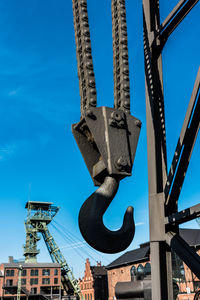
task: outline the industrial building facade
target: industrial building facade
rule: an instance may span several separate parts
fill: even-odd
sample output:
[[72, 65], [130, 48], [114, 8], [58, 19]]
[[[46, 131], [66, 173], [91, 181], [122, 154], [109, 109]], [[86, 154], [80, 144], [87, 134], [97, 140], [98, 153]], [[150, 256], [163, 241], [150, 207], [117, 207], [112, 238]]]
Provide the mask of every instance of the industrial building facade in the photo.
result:
[[[108, 276], [108, 285], [109, 295], [108, 300], [115, 300], [115, 287], [118, 282], [122, 282], [133, 281], [146, 277], [150, 276], [151, 272], [150, 251], [150, 246], [148, 242], [144, 244], [140, 245], [140, 248], [124, 253], [124, 254], [111, 263], [106, 267]], [[196, 278], [189, 268], [183, 263], [174, 252], [172, 256], [173, 262], [172, 261], [173, 269], [173, 282], [177, 284], [179, 291], [178, 300], [193, 300], [195, 294], [200, 288], [200, 279]], [[190, 246], [194, 247], [194, 248], [200, 256], [200, 230], [190, 229], [180, 229], [180, 235]]]
[[97, 266], [91, 266], [90, 263], [89, 259], [86, 259], [84, 275], [82, 279], [79, 279], [79, 287], [80, 285], [82, 295], [84, 300], [107, 300], [108, 298], [108, 288], [107, 271], [105, 267], [100, 265], [102, 264], [98, 261]]
[[62, 294], [61, 283], [61, 268], [59, 264], [55, 263], [33, 263], [15, 262], [11, 256], [8, 263], [2, 263], [0, 266], [0, 295], [1, 299], [10, 300], [15, 300], [20, 287], [20, 299], [53, 299], [57, 300], [61, 299]]

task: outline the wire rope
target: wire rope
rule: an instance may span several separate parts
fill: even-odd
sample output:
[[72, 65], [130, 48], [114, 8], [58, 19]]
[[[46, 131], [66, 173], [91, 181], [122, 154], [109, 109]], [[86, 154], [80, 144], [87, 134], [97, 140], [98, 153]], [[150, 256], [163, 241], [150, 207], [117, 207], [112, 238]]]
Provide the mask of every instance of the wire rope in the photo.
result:
[[[70, 243], [76, 241], [68, 235], [67, 236], [66, 232], [62, 231], [55, 226], [56, 225], [51, 224], [54, 229], [60, 234], [65, 241], [70, 242]], [[91, 255], [86, 251], [84, 249], [80, 250], [76, 249], [78, 248], [73, 248], [73, 249], [85, 262], [85, 257], [83, 257], [83, 255], [79, 252], [84, 252], [84, 254], [85, 254], [89, 257], [94, 261], [96, 262], [97, 260]]]
[[[71, 242], [71, 240], [65, 235], [63, 235], [63, 232], [58, 229], [55, 225], [51, 224], [51, 225], [60, 235], [66, 242]], [[79, 256], [85, 261], [85, 257], [80, 253], [79, 252], [76, 248], [73, 249], [77, 254]]]
[[[59, 226], [62, 230], [64, 233], [68, 232], [68, 234], [75, 238], [79, 241], [82, 242], [82, 240], [78, 237], [71, 233], [70, 232], [68, 229], [61, 224], [54, 220], [52, 221], [58, 225], [56, 226]], [[85, 246], [91, 251], [92, 251], [103, 259], [107, 261], [108, 262], [110, 261], [100, 253], [91, 247], [86, 243]]]
[[[73, 237], [72, 234], [68, 232], [68, 234], [63, 230], [59, 230], [57, 227], [57, 231], [60, 231], [60, 234], [63, 238], [63, 234], [67, 240], [71, 242], [76, 242], [75, 237], [74, 239], [74, 235]], [[81, 251], [83, 252], [93, 260], [96, 262], [96, 259], [85, 250], [83, 248]], [[73, 248], [77, 250], [76, 251], [78, 254], [78, 250], [77, 248]]]

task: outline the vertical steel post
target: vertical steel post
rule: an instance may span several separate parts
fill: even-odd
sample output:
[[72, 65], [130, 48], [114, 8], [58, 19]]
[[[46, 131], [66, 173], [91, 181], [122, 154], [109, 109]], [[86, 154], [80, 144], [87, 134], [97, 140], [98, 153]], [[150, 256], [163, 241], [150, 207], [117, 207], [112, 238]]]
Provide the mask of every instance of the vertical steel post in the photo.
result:
[[173, 300], [171, 253], [167, 247], [165, 241], [165, 229], [164, 218], [165, 214], [164, 210], [165, 206], [164, 188], [167, 176], [166, 140], [165, 129], [164, 107], [163, 90], [162, 65], [161, 46], [159, 40], [155, 39], [155, 35], [158, 30], [160, 25], [159, 6], [159, 0], [143, 0], [144, 26], [144, 45], [145, 67], [146, 110], [147, 128], [148, 171], [149, 195], [150, 240], [151, 258], [152, 272], [152, 300]]

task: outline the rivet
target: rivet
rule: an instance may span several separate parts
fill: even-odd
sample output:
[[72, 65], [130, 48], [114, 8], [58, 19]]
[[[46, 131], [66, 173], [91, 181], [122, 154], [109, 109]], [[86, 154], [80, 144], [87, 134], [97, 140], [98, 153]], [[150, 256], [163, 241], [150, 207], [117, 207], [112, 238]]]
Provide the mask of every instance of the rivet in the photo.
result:
[[127, 159], [125, 157], [121, 156], [117, 159], [116, 164], [119, 169], [126, 167], [128, 164]]
[[142, 124], [140, 120], [136, 120], [135, 123], [136, 126], [141, 127], [141, 123]]

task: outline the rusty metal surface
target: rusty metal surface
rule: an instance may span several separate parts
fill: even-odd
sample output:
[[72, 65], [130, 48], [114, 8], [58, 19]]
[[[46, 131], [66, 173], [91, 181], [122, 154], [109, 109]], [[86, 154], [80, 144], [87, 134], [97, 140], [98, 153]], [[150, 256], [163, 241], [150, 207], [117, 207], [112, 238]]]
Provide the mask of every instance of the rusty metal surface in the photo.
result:
[[93, 68], [92, 53], [89, 27], [87, 7], [87, 0], [73, 0], [74, 27], [75, 31], [76, 50], [76, 54], [78, 66], [79, 88], [80, 92], [81, 102], [81, 115], [83, 115], [85, 109], [87, 109], [91, 106], [96, 106], [96, 89], [94, 72]]
[[102, 184], [106, 175], [117, 175], [119, 180], [127, 176], [131, 176], [132, 168], [135, 156], [139, 136], [141, 127], [141, 122], [129, 114], [122, 111], [107, 107], [90, 108], [90, 114], [85, 114], [85, 116], [79, 123], [72, 125], [72, 130], [77, 143], [82, 154], [95, 185], [99, 185]]
[[159, 9], [159, 1], [153, 0], [143, 0], [144, 18], [144, 46], [145, 68], [146, 92], [147, 132], [148, 158], [149, 196], [150, 238], [151, 252], [152, 274], [152, 300], [173, 300], [172, 287], [172, 275], [170, 253], [172, 248], [190, 268], [199, 277], [200, 263], [199, 258], [189, 245], [179, 236], [179, 225], [198, 216], [199, 214], [199, 205], [187, 209], [179, 212], [177, 206], [178, 200], [199, 128], [200, 117], [199, 94], [199, 75], [198, 75], [180, 136], [169, 173], [167, 178], [167, 167], [166, 138], [164, 108], [163, 82], [162, 77], [162, 50], [169, 36], [180, 23], [198, 1], [196, 0], [181, 0], [175, 7], [163, 23], [164, 24], [160, 24]]
[[112, 0], [112, 21], [114, 76], [114, 108], [104, 107], [100, 107], [96, 108], [96, 94], [89, 27], [86, 0], [73, 0], [74, 23], [78, 69], [79, 85], [81, 100], [81, 121], [72, 125], [72, 131], [95, 185], [101, 187], [85, 201], [80, 211], [79, 218], [79, 226], [84, 238], [92, 246], [98, 250], [108, 253], [115, 253], [124, 250], [132, 241], [134, 234], [134, 223], [133, 219], [132, 208], [128, 208], [128, 212], [124, 215], [124, 222], [122, 228], [117, 232], [108, 230], [103, 224], [102, 215], [102, 210], [106, 209], [114, 197], [109, 197], [109, 201], [103, 192], [99, 198], [99, 190], [112, 189], [114, 195], [114, 187], [111, 183], [114, 179], [118, 182], [126, 176], [131, 176], [131, 174], [141, 126], [141, 121], [130, 115], [130, 93], [129, 74], [128, 51], [126, 16], [125, 0]]
[[113, 68], [114, 74], [114, 104], [117, 109], [123, 110], [130, 113], [130, 90], [129, 75], [128, 52], [127, 26], [126, 21], [126, 15], [125, 0], [112, 0], [112, 26], [113, 48], [113, 62], [114, 70]]
[[[99, 189], [86, 200], [81, 209], [79, 216], [79, 223], [81, 232], [88, 243], [96, 249], [103, 252], [112, 253], [120, 251], [129, 245], [134, 235], [134, 222], [132, 216], [132, 208], [128, 208], [122, 227], [118, 232], [111, 231], [103, 225], [103, 215], [118, 189], [119, 181], [126, 176], [130, 176], [137, 146], [141, 126], [141, 122], [130, 115], [130, 94], [127, 33], [125, 0], [111, 0], [112, 15], [113, 56], [114, 78], [114, 109], [105, 107], [96, 108], [96, 91], [93, 66], [86, 0], [73, 0], [74, 23], [77, 52], [78, 71], [81, 101], [81, 121], [72, 126], [73, 133], [95, 185], [100, 185]], [[178, 149], [180, 158], [178, 163], [176, 151], [172, 167], [167, 180], [167, 161], [166, 138], [162, 69], [162, 50], [169, 36], [199, 0], [181, 0], [174, 8], [164, 22], [160, 25], [159, 6], [159, 0], [143, 0], [145, 77], [148, 159], [149, 194], [150, 235], [152, 270], [152, 300], [172, 300], [173, 296], [171, 260], [171, 248], [189, 265], [194, 273], [199, 276], [200, 262], [198, 258], [192, 251], [189, 245], [180, 238], [178, 225], [199, 215], [199, 206], [181, 212], [177, 211], [177, 202], [198, 131], [200, 119], [199, 114], [199, 95], [195, 94], [197, 105], [192, 99], [189, 105], [189, 120], [187, 115], [183, 125], [182, 144]], [[176, 176], [173, 168], [177, 168]], [[184, 144], [184, 150], [180, 150]]]

